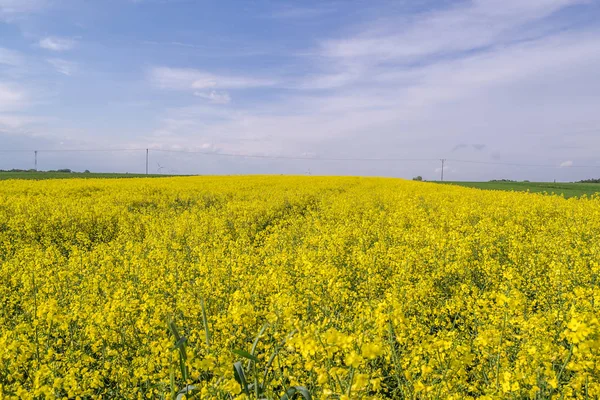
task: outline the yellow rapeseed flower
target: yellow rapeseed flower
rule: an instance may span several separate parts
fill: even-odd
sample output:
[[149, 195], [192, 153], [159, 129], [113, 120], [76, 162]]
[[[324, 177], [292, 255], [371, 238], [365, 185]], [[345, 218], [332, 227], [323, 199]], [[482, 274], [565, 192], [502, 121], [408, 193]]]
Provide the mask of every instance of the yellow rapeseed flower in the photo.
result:
[[[0, 181], [0, 399], [46, 399], [165, 398], [192, 386], [200, 398], [255, 398], [278, 399], [293, 386], [309, 388], [314, 398], [376, 399], [389, 398], [600, 398], [600, 196], [566, 199], [559, 196], [479, 190], [384, 178], [239, 176], [35, 181]], [[173, 321], [183, 339], [176, 341], [168, 323]]]

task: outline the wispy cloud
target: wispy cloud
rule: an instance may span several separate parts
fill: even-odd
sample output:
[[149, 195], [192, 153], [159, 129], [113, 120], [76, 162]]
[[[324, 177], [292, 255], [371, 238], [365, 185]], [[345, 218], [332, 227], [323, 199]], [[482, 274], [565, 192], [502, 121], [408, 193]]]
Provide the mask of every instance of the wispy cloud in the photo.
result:
[[306, 76], [300, 79], [299, 82], [295, 82], [290, 85], [291, 88], [310, 90], [316, 90], [333, 89], [338, 88], [357, 82], [361, 76], [363, 68], [356, 66], [344, 68], [343, 70], [330, 73], [315, 74]]
[[32, 123], [38, 122], [39, 118], [18, 114], [0, 114], [0, 129], [14, 131], [18, 129], [22, 128]]
[[77, 72], [78, 68], [78, 64], [74, 62], [58, 58], [53, 58], [45, 60], [54, 67], [56, 71], [66, 76], [70, 76]]
[[26, 104], [28, 97], [25, 91], [17, 87], [13, 84], [5, 83], [0, 82], [0, 112], [11, 111], [16, 109], [20, 109], [22, 106]]
[[571, 160], [567, 161], [561, 162], [559, 166], [562, 167], [572, 167], [574, 165], [573, 161], [569, 161]]
[[215, 59], [230, 59], [258, 57], [267, 55], [280, 54], [286, 50], [285, 46], [277, 46], [272, 44], [268, 45], [249, 45], [235, 41], [229, 40], [225, 37], [220, 37], [209, 43], [203, 42], [198, 43], [175, 41], [160, 41], [144, 40], [137, 42], [140, 44], [154, 46], [160, 49], [173, 48], [177, 48], [191, 52], [198, 50], [203, 51], [203, 57]]
[[0, 0], [0, 19], [10, 19], [20, 14], [38, 11], [46, 5], [47, 1], [45, 0]]
[[322, 16], [334, 12], [336, 9], [335, 4], [323, 2], [317, 6], [309, 7], [301, 7], [284, 4], [267, 15], [271, 18], [288, 19], [292, 19], [313, 18]]
[[2, 145], [11, 149], [11, 142], [10, 137], [17, 138], [24, 138], [28, 137], [32, 140], [36, 140], [40, 135], [35, 133], [35, 129], [48, 122], [48, 118], [31, 114], [31, 108], [36, 102], [31, 89], [13, 82], [0, 82], [0, 132]]
[[412, 18], [404, 16], [385, 19], [378, 22], [377, 26], [349, 38], [329, 40], [322, 42], [322, 54], [331, 57], [353, 58], [364, 57], [371, 59], [410, 61], [416, 58], [436, 54], [449, 54], [459, 51], [466, 51], [509, 42], [528, 34], [522, 31], [527, 25], [543, 18], [567, 6], [579, 3], [585, 0], [540, 0], [532, 1], [510, 0], [503, 1], [495, 0], [490, 1], [478, 0], [476, 1], [462, 2], [444, 9], [416, 15]]
[[76, 45], [75, 39], [52, 36], [41, 39], [39, 42], [39, 46], [42, 48], [53, 51], [61, 52], [65, 51], [70, 50]]
[[[44, 90], [52, 100], [43, 111], [65, 119], [54, 127], [54, 132], [72, 131], [74, 137], [79, 135], [144, 147], [151, 145], [197, 149], [208, 143], [215, 151], [277, 155], [313, 154], [318, 156], [361, 157], [454, 158], [490, 161], [502, 157], [502, 161], [559, 165], [567, 159], [578, 165], [589, 165], [590, 149], [600, 147], [600, 121], [596, 111], [600, 89], [600, 29], [593, 19], [600, 8], [590, 0], [485, 0], [400, 2], [369, 2], [368, 10], [350, 10], [344, 2], [335, 0], [292, 6], [270, 1], [249, 10], [242, 29], [235, 28], [219, 9], [214, 15], [225, 20], [201, 28], [178, 18], [178, 29], [154, 31], [132, 19], [127, 27], [117, 26], [94, 31], [94, 53], [82, 51], [77, 61], [90, 67], [95, 79], [78, 79], [75, 59], [57, 52], [78, 47], [78, 29], [70, 25], [58, 33], [72, 38], [49, 36], [32, 49], [31, 38], [41, 39], [40, 31], [60, 22], [44, 23], [43, 18], [59, 18], [60, 12], [36, 16], [26, 23], [31, 31], [20, 38], [18, 32], [1, 45], [19, 50], [21, 54], [0, 50], [0, 72], [5, 86], [0, 87], [0, 106], [5, 127], [23, 123], [16, 115], [27, 112], [31, 97], [38, 99]], [[119, 105], [110, 106], [112, 129], [98, 128], [93, 116], [76, 112], [79, 105], [71, 103], [75, 93], [86, 93], [85, 106], [93, 102], [102, 106], [120, 101], [147, 105], [125, 112]], [[372, 172], [433, 177], [437, 162], [411, 170], [403, 165], [359, 166], [341, 164], [321, 173]], [[159, 15], [169, 6], [162, 0], [144, 0], [153, 4], [134, 6], [123, 1], [129, 12]], [[483, 164], [460, 169], [461, 178], [475, 179], [487, 167]], [[181, 7], [168, 12], [184, 13], [215, 5], [184, 1]], [[36, 11], [20, 4], [35, 4], [32, 0], [0, 0], [1, 7], [10, 3], [22, 13]], [[108, 11], [104, 2], [88, 2], [85, 14], [95, 10]], [[211, 161], [216, 172], [231, 172], [226, 161]], [[109, 83], [123, 89], [125, 98], [105, 88]], [[58, 73], [74, 77], [57, 86]], [[574, 137], [573, 129], [597, 129]], [[562, 168], [565, 176], [580, 168]], [[28, 68], [18, 66], [20, 54]], [[540, 136], [527, 136], [525, 132], [540, 132]], [[132, 137], [121, 138], [125, 128]], [[60, 21], [70, 24], [71, 14]], [[40, 57], [40, 48], [51, 51]], [[504, 175], [504, 166], [493, 169]], [[446, 172], [459, 174], [454, 166]], [[66, 2], [49, 0], [55, 6]], [[262, 34], [267, 26], [271, 35]], [[246, 160], [230, 161], [242, 165]]]
[[[163, 143], [190, 142], [210, 140], [226, 151], [281, 153], [288, 154], [319, 149], [329, 154], [333, 151], [346, 151], [373, 156], [408, 154], [426, 157], [443, 157], [448, 149], [455, 147], [457, 138], [464, 143], [457, 148], [471, 148], [481, 153], [479, 157], [498, 160], [500, 152], [516, 155], [514, 144], [519, 131], [535, 131], [536, 107], [541, 102], [551, 109], [561, 110], [555, 116], [563, 125], [581, 119], [576, 106], [572, 106], [574, 113], [560, 104], [549, 104], [548, 93], [562, 93], [567, 88], [591, 81], [596, 66], [600, 66], [600, 55], [600, 35], [593, 31], [574, 31], [463, 55], [456, 58], [443, 58], [427, 64], [407, 67], [397, 63], [364, 63], [360, 74], [352, 81], [328, 85], [307, 85], [293, 87], [294, 79], [277, 84], [295, 89], [273, 103], [258, 103], [254, 107], [236, 108], [224, 114], [216, 109], [205, 109], [201, 112], [177, 114], [171, 117], [187, 123], [169, 126], [170, 135]], [[252, 143], [241, 139], [267, 135], [274, 138], [267, 143]], [[181, 87], [190, 87], [191, 76], [186, 76]], [[236, 141], [226, 141], [232, 132], [236, 133]], [[304, 89], [325, 88], [315, 93]], [[203, 131], [203, 137], [195, 137], [198, 131]], [[545, 91], [530, 90], [543, 86]], [[588, 87], [586, 92], [593, 93], [592, 87]], [[489, 153], [485, 149], [495, 149]]]
[[452, 148], [452, 152], [455, 152], [459, 150], [467, 149], [470, 147], [478, 151], [482, 151], [486, 148], [486, 144], [473, 144], [469, 145], [462, 143], [456, 145]]
[[[485, 90], [514, 85], [532, 80], [544, 78], [538, 74], [542, 70], [562, 71], [556, 73], [564, 73], [565, 69], [586, 68], [592, 62], [600, 62], [599, 57], [590, 55], [600, 53], [600, 36], [595, 32], [572, 32], [515, 44], [511, 46], [491, 49], [473, 54], [463, 54], [460, 58], [440, 59], [422, 66], [408, 67], [392, 63], [378, 65], [374, 62], [363, 65], [362, 73], [353, 80], [339, 87], [335, 96], [339, 98], [339, 93], [362, 93], [353, 100], [365, 104], [365, 99], [371, 99], [373, 106], [405, 111], [412, 110], [411, 118], [417, 117], [417, 113], [437, 105], [485, 94]], [[557, 81], [552, 84], [557, 88], [562, 83]]]
[[[532, 26], [556, 12], [586, 0], [547, 0], [525, 1], [516, 0], [498, 1], [479, 0], [457, 3], [427, 12], [410, 15], [392, 15], [363, 26], [358, 32], [339, 38], [322, 40], [314, 54], [320, 55], [320, 76], [308, 76], [304, 85], [309, 88], [313, 86], [324, 87], [355, 86], [370, 80], [383, 84], [391, 81], [396, 84], [418, 82], [428, 68], [449, 64], [458, 68], [463, 60], [483, 55], [504, 53], [503, 47], [510, 47], [529, 40], [540, 39], [539, 35], [532, 34]], [[505, 73], [511, 75], [518, 73], [516, 68], [508, 68]], [[486, 75], [486, 70], [480, 70], [477, 75]]]
[[22, 55], [18, 52], [8, 49], [0, 47], [0, 65], [5, 64], [3, 65], [16, 66], [23, 64], [23, 59]]
[[278, 82], [272, 79], [248, 76], [244, 76], [221, 74], [217, 74], [196, 69], [161, 67], [155, 67], [150, 70], [149, 76], [151, 81], [157, 86], [164, 89], [185, 90], [214, 89], [241, 89], [273, 86]]
[[[434, 169], [434, 173], [438, 174], [441, 173], [442, 169], [442, 167], [439, 167]], [[446, 164], [445, 164], [443, 168], [444, 172], [450, 170], [450, 166]]]
[[232, 101], [230, 95], [226, 92], [219, 92], [213, 90], [209, 92], [194, 92], [195, 96], [209, 100], [210, 103], [217, 104], [228, 104]]

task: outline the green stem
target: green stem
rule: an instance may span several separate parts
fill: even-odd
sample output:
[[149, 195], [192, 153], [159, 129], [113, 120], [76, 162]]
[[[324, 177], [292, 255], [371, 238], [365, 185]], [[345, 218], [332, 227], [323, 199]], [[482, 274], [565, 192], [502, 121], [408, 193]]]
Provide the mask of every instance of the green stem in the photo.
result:
[[202, 316], [205, 333], [205, 340], [208, 351], [210, 348], [210, 338], [211, 340], [210, 332], [208, 324], [206, 311], [204, 297], [202, 297], [201, 300], [201, 304]]
[[504, 316], [502, 330], [501, 332], [497, 358], [496, 365], [496, 390], [500, 389], [499, 388], [499, 381], [500, 363], [501, 353], [502, 349], [503, 337], [507, 319], [507, 313], [505, 310]]
[[[572, 356], [573, 352], [573, 344], [571, 344], [568, 355], [563, 363], [559, 372], [557, 375], [557, 388], [560, 383], [560, 380], [565, 369]], [[554, 388], [551, 389], [550, 396], [554, 392]]]
[[351, 367], [350, 371], [350, 378], [347, 390], [347, 395], [350, 399], [352, 387], [355, 370], [354, 367]]
[[403, 383], [398, 370], [400, 363], [399, 357], [396, 350], [395, 343], [393, 326], [391, 321], [389, 321], [388, 324], [389, 344], [391, 349], [392, 355], [392, 361], [394, 365], [393, 371], [397, 381], [398, 387], [402, 394], [404, 398], [405, 396], [403, 387]]
[[35, 325], [34, 332], [35, 336], [36, 350], [36, 357], [38, 364], [38, 368], [40, 361], [39, 346], [38, 325], [36, 319], [37, 321], [37, 287], [35, 279], [35, 271], [32, 270], [33, 296], [34, 294], [34, 312], [33, 321]]

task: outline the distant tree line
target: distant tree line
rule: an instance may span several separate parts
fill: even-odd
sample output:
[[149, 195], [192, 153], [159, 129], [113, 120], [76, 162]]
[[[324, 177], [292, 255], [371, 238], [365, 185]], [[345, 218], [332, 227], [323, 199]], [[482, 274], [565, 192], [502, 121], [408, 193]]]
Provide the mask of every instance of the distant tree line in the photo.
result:
[[596, 178], [598, 179], [590, 179], [582, 180], [575, 183], [600, 183], [600, 178]]
[[[77, 171], [73, 171], [67, 168], [65, 169], [50, 170], [44, 171], [40, 171], [33, 169], [12, 169], [8, 170], [0, 169], [0, 172], [17, 173], [42, 173], [46, 172], [51, 173], [78, 173]], [[84, 173], [90, 173], [90, 171], [85, 169]]]

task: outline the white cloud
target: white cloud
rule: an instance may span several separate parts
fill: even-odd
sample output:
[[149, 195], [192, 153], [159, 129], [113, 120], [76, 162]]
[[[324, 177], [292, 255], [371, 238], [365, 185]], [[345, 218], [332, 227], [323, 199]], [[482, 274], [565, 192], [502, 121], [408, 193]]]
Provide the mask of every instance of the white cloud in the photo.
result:
[[164, 89], [184, 90], [213, 89], [240, 89], [262, 87], [266, 87], [275, 85], [276, 81], [272, 79], [220, 74], [215, 74], [201, 70], [184, 68], [156, 67], [150, 70], [149, 77], [152, 82], [157, 86]]
[[23, 127], [32, 123], [39, 122], [40, 118], [27, 115], [17, 114], [0, 114], [0, 130], [9, 129], [13, 131]]
[[[441, 97], [448, 94], [448, 88], [453, 86], [460, 90], [455, 77], [442, 69], [448, 67], [459, 70], [472, 59], [479, 57], [483, 59], [509, 53], [519, 56], [513, 49], [520, 47], [524, 53], [528, 50], [528, 42], [533, 48], [544, 44], [539, 39], [553, 31], [553, 25], [546, 23], [544, 34], [540, 34], [538, 26], [541, 20], [564, 8], [586, 0], [476, 0], [458, 3], [431, 11], [412, 15], [390, 16], [362, 26], [362, 30], [354, 34], [346, 34], [343, 39], [330, 39], [322, 40], [317, 50], [304, 54], [307, 58], [315, 60], [320, 73], [304, 75], [290, 87], [301, 89], [333, 89], [356, 88], [367, 85], [369, 90], [375, 85], [390, 85], [405, 88], [420, 84], [423, 79], [431, 79], [433, 72], [450, 79], [436, 84], [442, 88], [429, 95]], [[531, 57], [527, 57], [532, 62], [523, 71], [508, 64], [502, 69], [492, 64], [483, 68], [465, 72], [476, 76], [458, 76], [459, 79], [489, 81], [497, 79], [510, 80], [516, 75], [523, 75], [534, 69], [539, 70], [541, 64]]]
[[[305, 39], [315, 47], [278, 52], [277, 42], [291, 43], [280, 37], [269, 50], [278, 63], [250, 62], [245, 67], [235, 65], [230, 69], [209, 67], [233, 61], [213, 58], [264, 45], [253, 41], [232, 44], [228, 37], [188, 44], [171, 41], [172, 37], [161, 38], [171, 46], [166, 52], [163, 45], [152, 47], [156, 58], [150, 59], [146, 79], [155, 87], [177, 91], [166, 96], [140, 96], [151, 104], [135, 113], [144, 122], [136, 125], [140, 142], [131, 147], [145, 147], [150, 143], [167, 148], [202, 149], [207, 142], [214, 151], [278, 155], [314, 154], [319, 157], [348, 157], [459, 158], [492, 161], [522, 163], [560, 165], [562, 160], [571, 160], [576, 166], [592, 164], [584, 159], [594, 157], [590, 149], [600, 147], [600, 119], [597, 115], [600, 87], [597, 72], [600, 68], [600, 28], [570, 16], [546, 18], [578, 1], [562, 0], [465, 0], [432, 4], [434, 10], [412, 14], [393, 14], [399, 7], [388, 7], [389, 2], [375, 2], [355, 26], [332, 23], [328, 30], [316, 29]], [[332, 163], [318, 173], [386, 173], [439, 179], [439, 160], [414, 167], [409, 163], [370, 164], [356, 163]], [[453, 168], [448, 171], [453, 179], [500, 178], [534, 179], [527, 170], [481, 164], [462, 164], [452, 161]], [[211, 59], [187, 69], [162, 66], [176, 52], [182, 57], [195, 48]], [[33, 85], [25, 93], [20, 86], [10, 85], [8, 95], [0, 93], [0, 104], [26, 103], [28, 98], [16, 99], [15, 94], [39, 93]], [[282, 8], [278, 18], [297, 18], [289, 23], [305, 23], [297, 19], [311, 17], [313, 10]], [[64, 59], [48, 59], [58, 72], [68, 75], [75, 72], [77, 65]], [[163, 104], [179, 104], [188, 100], [191, 106], [166, 109], [153, 118], [156, 108]], [[231, 172], [223, 158], [212, 158], [216, 172]], [[575, 174], [579, 168], [550, 168], [550, 173]], [[15, 126], [19, 120], [4, 114], [4, 124]], [[368, 21], [374, 8], [383, 18]], [[93, 122], [84, 122], [100, 137], [111, 134], [94, 131]], [[585, 5], [572, 9], [572, 14], [584, 13]], [[597, 130], [573, 136], [573, 130]], [[337, 30], [337, 35], [326, 37], [317, 35]], [[129, 124], [127, 116], [113, 124]], [[137, 101], [135, 89], [127, 101]], [[450, 153], [460, 143], [463, 152]], [[248, 160], [235, 160], [241, 165]]]
[[[354, 81], [323, 85], [324, 79], [317, 85], [297, 85], [296, 89], [327, 88], [317, 92], [290, 90], [276, 102], [237, 103], [235, 108], [187, 108], [169, 112], [172, 119], [186, 122], [170, 128], [171, 136], [164, 138], [163, 144], [212, 142], [225, 152], [296, 155], [307, 152], [329, 155], [377, 157], [446, 158], [456, 143], [469, 143], [473, 151], [467, 159], [493, 160], [496, 154], [503, 154], [501, 161], [552, 164], [557, 155], [541, 145], [539, 137], [528, 137], [527, 132], [540, 132], [549, 142], [563, 140], [576, 123], [578, 128], [600, 128], [600, 119], [595, 117], [594, 100], [600, 91], [600, 83], [594, 77], [600, 67], [600, 32], [575, 30], [506, 46], [492, 47], [485, 51], [408, 67], [392, 63], [365, 63]], [[466, 164], [466, 168], [452, 168], [453, 179], [488, 179], [495, 178], [536, 179], [528, 170], [497, 166]], [[373, 171], [393, 170], [408, 176], [420, 174], [427, 179], [439, 179], [439, 161], [420, 167], [399, 163], [394, 166], [373, 166]], [[576, 141], [590, 148], [600, 146], [599, 135], [582, 133]], [[576, 162], [587, 155], [584, 150], [567, 154]], [[328, 173], [352, 170], [350, 166], [340, 164], [339, 169], [330, 169]], [[534, 161], [525, 149], [540, 148]], [[293, 87], [291, 82], [282, 82], [280, 86]], [[356, 166], [357, 173], [367, 173], [366, 165], [362, 171]], [[537, 179], [545, 179], [541, 168]]]
[[444, 61], [417, 69], [400, 69], [396, 71], [387, 70], [375, 77], [382, 84], [392, 84], [399, 81], [399, 86], [405, 88], [406, 102], [415, 106], [429, 105], [471, 95], [490, 87], [500, 87], [524, 80], [540, 78], [539, 72], [544, 70], [562, 73], [570, 67], [582, 66], [592, 60], [600, 61], [599, 57], [589, 56], [600, 51], [600, 37], [596, 33], [586, 34], [562, 35], [516, 45], [499, 50], [493, 50], [472, 56], [467, 56], [456, 60]]
[[456, 4], [445, 9], [419, 14], [410, 18], [391, 18], [379, 21], [375, 27], [349, 38], [322, 41], [321, 54], [332, 57], [352, 58], [360, 57], [408, 61], [415, 58], [435, 54], [449, 54], [453, 52], [470, 50], [511, 41], [521, 28], [569, 5], [580, 3], [584, 0], [536, 0], [532, 1], [512, 0], [475, 0]]
[[45, 0], [0, 0], [0, 19], [10, 19], [20, 14], [38, 11], [39, 10], [44, 7], [47, 1]]
[[574, 165], [573, 161], [565, 161], [560, 163], [560, 167], [572, 167]]
[[267, 16], [271, 18], [282, 19], [296, 19], [313, 18], [317, 18], [330, 13], [336, 11], [336, 8], [331, 4], [322, 3], [317, 7], [298, 7], [285, 4], [282, 3], [280, 7]]
[[54, 67], [56, 71], [66, 76], [70, 76], [77, 72], [78, 67], [77, 63], [62, 59], [56, 58], [53, 58], [45, 60]]
[[39, 46], [42, 48], [53, 51], [61, 52], [65, 51], [70, 50], [76, 45], [76, 41], [74, 39], [51, 36], [41, 39], [39, 42]]
[[[319, 61], [322, 76], [309, 76], [298, 86], [308, 88], [328, 88], [359, 85], [369, 79], [379, 81], [392, 80], [396, 83], [411, 83], [420, 78], [419, 73], [425, 68], [439, 64], [444, 65], [446, 60], [461, 60], [481, 53], [503, 53], [502, 46], [510, 47], [521, 42], [538, 39], [553, 30], [551, 25], [546, 25], [542, 35], [537, 28], [541, 20], [566, 7], [587, 1], [585, 0], [476, 0], [457, 3], [431, 11], [412, 15], [389, 16], [362, 26], [362, 30], [354, 34], [347, 34], [342, 38], [322, 40], [316, 52], [320, 56]], [[509, 68], [506, 73], [512, 73], [517, 68]], [[487, 73], [483, 69], [479, 74]]]
[[0, 112], [12, 110], [19, 109], [26, 104], [28, 99], [26, 94], [23, 90], [18, 88], [11, 84], [5, 83], [0, 82]]
[[210, 103], [217, 104], [229, 104], [231, 100], [230, 95], [226, 92], [219, 92], [214, 90], [209, 92], [195, 92], [194, 94], [195, 96], [209, 100]]
[[362, 71], [356, 67], [354, 68], [345, 69], [339, 72], [310, 75], [301, 79], [298, 83], [293, 84], [289, 87], [297, 89], [319, 90], [324, 89], [333, 89], [345, 86], [352, 83], [355, 83], [361, 76]]
[[23, 63], [23, 58], [20, 53], [13, 50], [8, 49], [0, 47], [0, 65], [18, 66]]

